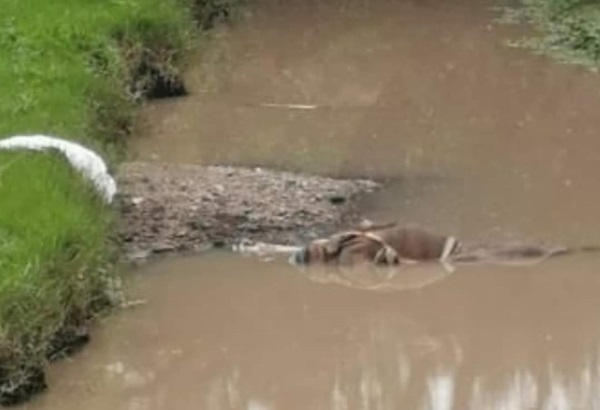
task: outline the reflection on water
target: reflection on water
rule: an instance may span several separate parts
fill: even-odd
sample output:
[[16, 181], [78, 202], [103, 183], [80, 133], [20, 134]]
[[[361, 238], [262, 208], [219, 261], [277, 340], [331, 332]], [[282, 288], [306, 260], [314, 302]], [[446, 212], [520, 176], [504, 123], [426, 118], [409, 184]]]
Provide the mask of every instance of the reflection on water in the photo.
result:
[[286, 264], [268, 263], [224, 253], [213, 253], [194, 258], [168, 260], [148, 266], [136, 275], [134, 290], [150, 303], [112, 318], [96, 332], [91, 346], [71, 361], [51, 367], [50, 391], [26, 409], [125, 409], [129, 410], [180, 409], [392, 409], [405, 408], [429, 410], [472, 409], [594, 409], [600, 404], [600, 327], [598, 322], [600, 282], [600, 258], [563, 258], [533, 267], [461, 267], [457, 272], [427, 286], [406, 287], [380, 292], [312, 281], [310, 276]]

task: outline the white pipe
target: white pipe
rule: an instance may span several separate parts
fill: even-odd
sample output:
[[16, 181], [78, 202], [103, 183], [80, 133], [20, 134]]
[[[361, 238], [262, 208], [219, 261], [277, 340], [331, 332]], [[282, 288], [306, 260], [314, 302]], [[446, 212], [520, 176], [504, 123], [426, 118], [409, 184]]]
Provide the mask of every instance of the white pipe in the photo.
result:
[[64, 155], [71, 165], [93, 183], [95, 187], [102, 197], [107, 203], [111, 203], [117, 191], [117, 185], [115, 181], [107, 171], [107, 167], [103, 159], [97, 154], [91, 150], [77, 143], [70, 141], [54, 137], [42, 135], [29, 135], [27, 136], [15, 136], [0, 140], [0, 149], [7, 150], [13, 150], [24, 149], [40, 151], [45, 151], [51, 149], [55, 149], [59, 151]]

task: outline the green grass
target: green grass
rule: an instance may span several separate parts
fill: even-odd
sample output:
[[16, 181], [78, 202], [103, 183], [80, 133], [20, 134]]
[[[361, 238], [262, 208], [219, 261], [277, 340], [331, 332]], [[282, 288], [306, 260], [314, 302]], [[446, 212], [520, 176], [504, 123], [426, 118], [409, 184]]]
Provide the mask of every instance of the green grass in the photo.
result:
[[538, 35], [514, 43], [514, 45], [528, 48], [538, 53], [552, 56], [562, 62], [582, 64], [596, 71], [600, 68], [600, 2], [593, 0], [521, 0], [522, 7], [517, 9], [509, 9], [503, 19], [508, 22], [530, 22], [537, 30]]
[[103, 119], [126, 123], [132, 108], [125, 91], [131, 80], [129, 71], [144, 50], [150, 49], [155, 53], [174, 51], [173, 55], [160, 61], [170, 69], [175, 70], [179, 53], [190, 45], [194, 27], [186, 7], [174, 0], [3, 0], [0, 19], [0, 82], [3, 86], [0, 102], [0, 136], [18, 133], [41, 132], [77, 139], [100, 140], [113, 138], [116, 131], [107, 124], [99, 124], [96, 117], [104, 110], [109, 112]]
[[22, 153], [10, 154], [0, 152], [0, 266], [0, 359], [28, 356], [39, 360], [44, 354], [49, 340], [64, 323], [69, 315], [84, 315], [90, 303], [101, 294], [103, 283], [107, 278], [100, 267], [108, 260], [110, 249], [107, 238], [111, 224], [112, 216], [90, 185], [85, 181], [57, 154]]
[[[37, 133], [78, 140], [95, 149], [113, 162], [117, 159], [116, 148], [127, 134], [135, 106], [132, 94], [140, 91], [139, 66], [147, 62], [169, 74], [176, 75], [183, 63], [185, 51], [191, 46], [196, 34], [189, 0], [3, 0], [0, 15], [0, 137]], [[40, 362], [54, 333], [71, 318], [87, 314], [90, 305], [106, 286], [107, 265], [111, 252], [108, 237], [112, 232], [113, 212], [100, 202], [88, 184], [59, 157], [53, 154], [0, 152], [0, 379], [7, 367]]]

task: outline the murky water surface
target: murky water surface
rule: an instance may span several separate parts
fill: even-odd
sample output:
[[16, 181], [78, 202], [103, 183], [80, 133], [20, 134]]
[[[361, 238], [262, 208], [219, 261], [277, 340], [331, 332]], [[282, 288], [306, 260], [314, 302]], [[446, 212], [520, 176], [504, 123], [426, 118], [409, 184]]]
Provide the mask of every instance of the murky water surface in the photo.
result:
[[135, 293], [143, 295], [149, 303], [112, 318], [96, 330], [91, 345], [70, 362], [63, 362], [51, 367], [51, 391], [27, 409], [93, 410], [216, 409], [473, 409], [594, 409], [600, 402], [600, 325], [599, 320], [600, 264], [597, 259], [567, 258], [525, 270], [503, 267], [461, 269], [451, 275], [443, 275], [435, 265], [419, 267], [419, 275], [403, 273], [396, 286], [380, 292], [312, 281], [307, 275], [282, 262], [262, 262], [254, 258], [233, 257], [225, 252], [161, 262], [136, 275]]
[[[494, 26], [488, 3], [474, 0], [424, 1], [360, 0], [256, 0], [236, 26], [220, 29], [210, 49], [202, 52], [189, 76], [191, 97], [153, 104], [144, 111], [134, 149], [138, 158], [168, 161], [271, 166], [336, 175], [358, 175], [391, 179], [390, 187], [364, 203], [368, 216], [416, 222], [469, 239], [512, 238], [569, 245], [600, 244], [598, 224], [600, 159], [600, 76], [503, 46], [502, 41], [520, 36], [520, 29]], [[218, 253], [195, 258], [169, 260], [148, 267], [136, 275], [135, 289], [149, 303], [111, 319], [97, 330], [91, 346], [72, 360], [52, 367], [51, 391], [27, 408], [36, 409], [383, 409], [597, 409], [600, 403], [600, 256], [570, 257], [527, 268], [469, 267], [449, 275], [436, 266], [421, 266], [370, 280], [385, 284], [383, 292], [347, 285], [351, 282], [323, 283], [317, 272], [301, 272], [281, 262], [270, 263]]]

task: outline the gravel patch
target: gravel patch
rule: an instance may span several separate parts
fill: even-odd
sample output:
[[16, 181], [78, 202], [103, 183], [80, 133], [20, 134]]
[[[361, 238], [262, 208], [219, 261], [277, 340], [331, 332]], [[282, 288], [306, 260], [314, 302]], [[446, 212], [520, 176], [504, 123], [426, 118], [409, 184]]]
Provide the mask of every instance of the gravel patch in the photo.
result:
[[119, 173], [121, 221], [120, 235], [128, 260], [142, 260], [154, 255], [177, 252], [198, 252], [214, 246], [230, 246], [244, 239], [284, 244], [298, 244], [357, 222], [360, 218], [354, 202], [358, 197], [377, 189], [379, 184], [366, 180], [345, 180], [274, 171], [257, 168], [252, 169], [220, 166], [183, 165], [131, 162], [122, 165]]

